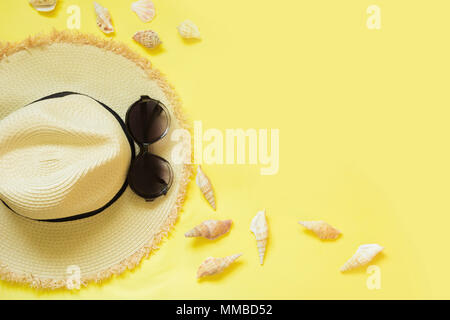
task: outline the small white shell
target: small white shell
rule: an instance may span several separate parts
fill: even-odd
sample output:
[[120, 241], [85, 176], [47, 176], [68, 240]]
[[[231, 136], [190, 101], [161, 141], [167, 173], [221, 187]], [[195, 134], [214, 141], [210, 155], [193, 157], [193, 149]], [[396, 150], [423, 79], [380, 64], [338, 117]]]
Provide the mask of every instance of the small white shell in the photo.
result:
[[57, 0], [29, 0], [29, 3], [38, 11], [45, 12], [49, 12], [54, 10], [56, 6], [57, 2]]
[[142, 31], [139, 31], [134, 34], [133, 39], [144, 46], [150, 49], [153, 49], [157, 47], [162, 43], [158, 35], [155, 31], [151, 30], [146, 30]]
[[183, 38], [189, 39], [191, 38], [198, 39], [202, 38], [198, 28], [193, 22], [189, 20], [184, 20], [177, 28], [179, 33]]
[[341, 272], [353, 269], [367, 264], [380, 252], [385, 248], [377, 244], [367, 244], [359, 246], [356, 252], [341, 268]]
[[211, 183], [209, 179], [206, 175], [201, 168], [200, 164], [197, 169], [196, 182], [201, 191], [208, 202], [212, 207], [216, 211], [216, 207], [214, 191]]
[[96, 16], [97, 14], [97, 19], [96, 21], [99, 28], [106, 34], [113, 33], [114, 31], [111, 20], [111, 16], [108, 10], [96, 2], [94, 0], [94, 5]]
[[259, 252], [260, 263], [262, 266], [263, 262], [267, 244], [268, 234], [268, 226], [265, 215], [265, 210], [263, 210], [258, 212], [254, 218], [252, 219], [250, 227], [250, 231], [254, 233], [257, 243], [258, 252]]
[[134, 2], [131, 4], [131, 8], [138, 16], [143, 22], [150, 22], [154, 17], [156, 12], [155, 11], [155, 7], [152, 1], [148, 0], [141, 0]]

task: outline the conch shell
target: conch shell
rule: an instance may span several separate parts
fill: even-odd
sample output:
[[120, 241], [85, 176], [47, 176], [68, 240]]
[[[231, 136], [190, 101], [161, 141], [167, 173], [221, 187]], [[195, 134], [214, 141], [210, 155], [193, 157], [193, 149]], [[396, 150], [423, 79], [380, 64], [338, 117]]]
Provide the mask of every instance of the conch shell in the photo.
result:
[[57, 0], [29, 0], [29, 3], [38, 11], [45, 12], [49, 12], [55, 9], [57, 2]]
[[94, 2], [94, 6], [96, 15], [97, 15], [97, 19], [96, 21], [99, 28], [106, 34], [113, 33], [114, 31], [111, 20], [111, 16], [108, 10], [96, 2]]
[[148, 0], [141, 0], [134, 2], [131, 4], [131, 8], [138, 16], [143, 22], [149, 22], [154, 19], [155, 13], [155, 7], [152, 1]]
[[153, 49], [157, 47], [162, 43], [158, 35], [155, 31], [149, 30], [145, 30], [143, 31], [139, 31], [134, 34], [133, 39], [144, 46], [150, 49]]
[[321, 239], [336, 239], [341, 233], [339, 230], [330, 225], [324, 221], [299, 221], [299, 224], [312, 231]]
[[181, 36], [182, 37], [187, 39], [191, 38], [200, 39], [201, 37], [198, 27], [191, 21], [189, 20], [185, 20], [177, 27], [178, 31]]
[[225, 221], [217, 220], [206, 220], [186, 233], [185, 232], [185, 237], [203, 237], [210, 240], [213, 240], [226, 233], [231, 229], [232, 220], [223, 220]]
[[212, 187], [212, 185], [209, 179], [205, 174], [201, 168], [200, 164], [197, 168], [196, 182], [204, 196], [213, 209], [216, 210], [216, 206], [215, 199], [214, 191]]
[[263, 262], [267, 244], [268, 234], [268, 225], [265, 216], [265, 210], [263, 210], [258, 212], [251, 222], [250, 229], [255, 235], [257, 243], [258, 252], [259, 252], [260, 263], [262, 266]]
[[377, 244], [367, 244], [359, 246], [356, 252], [341, 268], [341, 272], [353, 269], [367, 264], [380, 252], [385, 248]]
[[243, 254], [236, 254], [234, 255], [233, 255], [221, 258], [208, 257], [199, 267], [197, 273], [197, 278], [201, 278], [201, 277], [213, 275], [221, 272], [237, 259]]

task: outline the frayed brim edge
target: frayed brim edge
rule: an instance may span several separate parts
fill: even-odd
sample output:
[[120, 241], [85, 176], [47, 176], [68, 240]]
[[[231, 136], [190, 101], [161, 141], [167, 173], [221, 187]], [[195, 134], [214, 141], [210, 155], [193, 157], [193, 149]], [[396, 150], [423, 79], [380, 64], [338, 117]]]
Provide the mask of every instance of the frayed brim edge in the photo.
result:
[[[38, 47], [43, 47], [58, 43], [66, 43], [84, 45], [90, 45], [113, 52], [130, 60], [146, 72], [149, 78], [157, 83], [164, 93], [173, 108], [174, 113], [180, 124], [185, 129], [190, 130], [191, 128], [187, 119], [181, 109], [181, 102], [173, 87], [168, 83], [165, 77], [159, 71], [152, 68], [150, 61], [131, 50], [127, 45], [111, 40], [106, 40], [94, 35], [86, 34], [75, 31], [54, 31], [47, 35], [39, 35], [31, 36], [21, 42], [13, 43], [0, 43], [0, 61], [17, 52]], [[127, 270], [131, 270], [135, 268], [155, 250], [159, 248], [159, 243], [167, 236], [177, 220], [180, 211], [184, 202], [187, 188], [190, 178], [193, 173], [193, 166], [190, 164], [185, 164], [182, 171], [176, 203], [169, 214], [165, 223], [159, 232], [152, 237], [145, 245], [133, 254], [119, 263], [111, 267], [92, 275], [81, 276], [80, 285], [85, 287], [92, 282], [99, 283], [108, 279], [115, 275], [120, 275]], [[12, 271], [5, 265], [0, 262], [0, 280], [26, 285], [38, 289], [50, 289], [52, 290], [64, 288], [69, 289], [67, 279], [62, 279], [42, 278], [32, 274], [23, 273], [19, 273]]]

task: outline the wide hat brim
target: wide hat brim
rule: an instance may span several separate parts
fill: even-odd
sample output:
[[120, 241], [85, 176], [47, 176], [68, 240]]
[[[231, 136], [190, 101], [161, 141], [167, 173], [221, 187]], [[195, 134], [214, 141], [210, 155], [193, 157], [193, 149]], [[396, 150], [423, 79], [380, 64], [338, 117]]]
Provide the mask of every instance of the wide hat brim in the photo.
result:
[[158, 71], [152, 68], [151, 63], [121, 44], [94, 36], [73, 32], [54, 32], [49, 35], [32, 37], [18, 43], [0, 44], [0, 120], [28, 103], [57, 92], [70, 91], [86, 94], [106, 104], [124, 119], [128, 107], [143, 95], [147, 95], [164, 103], [172, 116], [170, 132], [165, 138], [152, 145], [152, 151], [171, 162], [174, 172], [174, 182], [168, 194], [150, 203], [139, 197], [128, 188], [119, 199], [101, 213], [85, 219], [65, 222], [46, 222], [30, 220], [14, 213], [5, 206], [0, 204], [0, 279], [27, 284], [37, 288], [55, 288], [67, 287], [73, 284], [74, 274], [84, 286], [91, 281], [101, 281], [135, 267], [153, 250], [172, 227], [182, 206], [191, 170], [191, 165], [172, 163], [171, 152], [179, 142], [170, 140], [171, 131], [187, 127], [181, 112], [179, 100], [172, 88]]

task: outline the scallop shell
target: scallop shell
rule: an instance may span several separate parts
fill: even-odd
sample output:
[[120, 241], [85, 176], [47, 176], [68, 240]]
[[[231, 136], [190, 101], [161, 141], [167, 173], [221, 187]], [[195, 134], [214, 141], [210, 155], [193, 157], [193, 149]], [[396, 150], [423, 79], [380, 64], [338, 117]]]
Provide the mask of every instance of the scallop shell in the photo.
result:
[[38, 11], [45, 12], [49, 12], [55, 9], [57, 2], [57, 0], [29, 0], [29, 3]]
[[99, 28], [106, 34], [113, 33], [114, 31], [111, 20], [111, 16], [108, 10], [96, 2], [94, 2], [95, 14], [96, 12], [97, 19], [96, 21]]
[[347, 271], [367, 264], [380, 252], [385, 248], [377, 244], [367, 244], [359, 246], [356, 252], [341, 268], [341, 272]]
[[324, 221], [299, 221], [299, 224], [312, 231], [321, 239], [336, 239], [341, 233], [339, 230], [330, 225]]
[[221, 258], [208, 257], [199, 267], [197, 273], [197, 278], [201, 278], [201, 277], [213, 275], [221, 272], [237, 259], [243, 254], [236, 254], [234, 255], [233, 255]]
[[152, 1], [148, 0], [141, 0], [134, 2], [131, 4], [131, 8], [138, 16], [143, 22], [150, 22], [154, 17], [156, 12], [155, 11], [155, 7]]
[[226, 233], [231, 229], [232, 220], [223, 220], [225, 221], [217, 220], [206, 220], [186, 233], [185, 232], [185, 237], [203, 237], [210, 240], [213, 240]]
[[259, 254], [260, 263], [262, 266], [263, 262], [267, 244], [268, 234], [268, 226], [265, 215], [265, 210], [263, 210], [258, 212], [251, 222], [250, 229], [255, 235], [257, 243], [257, 246]]
[[212, 185], [209, 179], [205, 174], [201, 168], [200, 164], [197, 168], [196, 182], [203, 194], [206, 199], [215, 211], [216, 207], [214, 191], [212, 187]]
[[181, 36], [182, 37], [187, 39], [191, 38], [200, 39], [201, 35], [198, 28], [193, 22], [189, 20], [185, 20], [177, 27], [178, 31]]
[[134, 34], [133, 39], [141, 44], [145, 47], [150, 48], [148, 49], [153, 49], [157, 47], [162, 43], [158, 35], [155, 31], [149, 30], [145, 30], [143, 31], [139, 31]]

